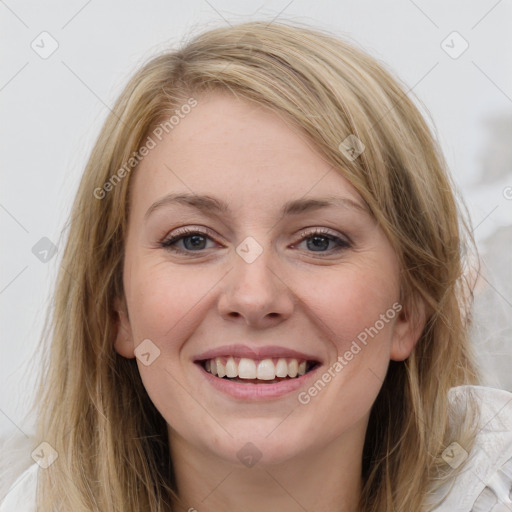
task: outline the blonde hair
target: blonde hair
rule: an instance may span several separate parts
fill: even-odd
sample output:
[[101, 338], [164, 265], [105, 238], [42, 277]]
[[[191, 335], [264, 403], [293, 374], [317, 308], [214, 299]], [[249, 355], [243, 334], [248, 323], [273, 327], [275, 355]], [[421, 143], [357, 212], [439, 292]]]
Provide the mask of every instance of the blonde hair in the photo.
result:
[[[407, 90], [381, 63], [341, 38], [298, 24], [253, 22], [203, 32], [183, 47], [152, 59], [132, 77], [104, 124], [83, 175], [74, 205], [47, 337], [51, 342], [37, 400], [39, 417], [38, 438], [51, 444], [60, 456], [40, 477], [40, 510], [49, 512], [59, 508], [76, 511], [169, 511], [176, 491], [165, 421], [150, 400], [139, 376], [136, 360], [120, 357], [112, 347], [118, 323], [113, 307], [116, 298], [123, 299], [122, 266], [129, 205], [129, 184], [137, 162], [132, 160], [158, 125], [199, 94], [221, 89], [268, 106], [300, 127], [327, 161], [358, 190], [392, 244], [401, 264], [402, 303], [407, 315], [417, 316], [420, 301], [427, 309], [427, 323], [411, 356], [403, 362], [391, 361], [386, 379], [372, 409], [363, 454], [363, 489], [360, 508], [365, 512], [426, 510], [429, 493], [453, 479], [455, 473], [442, 457], [443, 450], [454, 440], [469, 452], [474, 440], [474, 416], [457, 417], [449, 408], [448, 391], [455, 386], [479, 382], [467, 333], [472, 292], [463, 279], [461, 247], [472, 240], [457, 204], [443, 157], [422, 115], [408, 96]], [[355, 159], [339, 146], [350, 135], [357, 136], [366, 149]]]

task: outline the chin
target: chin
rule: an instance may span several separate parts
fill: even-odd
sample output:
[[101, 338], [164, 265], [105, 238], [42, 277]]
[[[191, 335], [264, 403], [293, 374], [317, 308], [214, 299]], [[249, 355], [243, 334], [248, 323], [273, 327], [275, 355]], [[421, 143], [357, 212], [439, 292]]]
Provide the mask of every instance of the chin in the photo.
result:
[[[295, 428], [293, 432], [288, 428], [275, 427], [283, 420], [275, 420], [271, 422], [265, 422], [265, 429], [259, 425], [252, 429], [231, 437], [227, 433], [222, 439], [216, 438], [215, 443], [209, 444], [210, 449], [214, 449], [214, 455], [230, 464], [243, 465], [250, 467], [257, 465], [258, 467], [279, 465], [304, 454], [304, 441], [311, 441], [311, 436], [306, 432], [300, 433]], [[271, 424], [271, 428], [266, 428]]]

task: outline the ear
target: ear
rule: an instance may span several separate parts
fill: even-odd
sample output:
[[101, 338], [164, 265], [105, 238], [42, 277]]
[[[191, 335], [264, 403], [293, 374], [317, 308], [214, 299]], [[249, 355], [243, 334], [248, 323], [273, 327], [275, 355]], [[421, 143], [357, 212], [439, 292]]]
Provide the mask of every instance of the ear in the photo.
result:
[[396, 361], [402, 361], [408, 358], [416, 345], [420, 338], [426, 323], [426, 309], [424, 301], [418, 297], [414, 300], [410, 301], [406, 306], [402, 307], [395, 322], [393, 333], [393, 338], [391, 350], [390, 359]]
[[134, 358], [135, 356], [134, 352], [135, 348], [129, 319], [125, 301], [117, 298], [115, 300], [114, 308], [117, 315], [117, 330], [114, 345], [115, 350], [122, 356], [126, 358]]

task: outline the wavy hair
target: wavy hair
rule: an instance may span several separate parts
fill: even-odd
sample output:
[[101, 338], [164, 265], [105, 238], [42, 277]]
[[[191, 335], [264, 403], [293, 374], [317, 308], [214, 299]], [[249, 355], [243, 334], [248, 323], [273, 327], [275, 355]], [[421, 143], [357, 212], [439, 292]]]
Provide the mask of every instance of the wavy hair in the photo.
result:
[[[53, 445], [60, 457], [41, 474], [38, 493], [39, 510], [150, 512], [171, 511], [176, 489], [165, 421], [147, 395], [134, 360], [121, 357], [113, 348], [118, 322], [114, 309], [115, 299], [123, 299], [122, 271], [131, 178], [137, 170], [137, 159], [153, 130], [197, 95], [220, 90], [264, 104], [287, 118], [306, 134], [323, 157], [358, 190], [390, 241], [399, 259], [401, 272], [401, 302], [407, 315], [417, 315], [420, 301], [427, 310], [426, 325], [410, 357], [402, 362], [391, 361], [385, 380], [371, 411], [363, 452], [363, 486], [360, 509], [365, 512], [402, 512], [429, 510], [428, 497], [457, 474], [443, 459], [442, 452], [454, 440], [469, 452], [475, 437], [476, 406], [470, 399], [464, 412], [450, 409], [449, 390], [455, 386], [478, 383], [478, 373], [468, 335], [472, 289], [463, 272], [463, 248], [474, 243], [437, 141], [407, 88], [383, 64], [355, 45], [334, 35], [301, 24], [252, 22], [202, 32], [179, 48], [154, 57], [131, 78], [107, 118], [88, 161], [72, 209], [68, 234], [44, 341], [44, 370], [37, 396], [38, 438]], [[365, 151], [355, 160], [340, 145], [351, 134], [365, 145]]]

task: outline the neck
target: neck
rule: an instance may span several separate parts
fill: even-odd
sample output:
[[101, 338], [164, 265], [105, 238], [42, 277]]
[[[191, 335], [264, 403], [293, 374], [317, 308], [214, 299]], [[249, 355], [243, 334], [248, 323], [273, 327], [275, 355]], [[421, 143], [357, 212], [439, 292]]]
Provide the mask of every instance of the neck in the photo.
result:
[[358, 425], [322, 447], [314, 447], [278, 464], [265, 464], [257, 463], [250, 468], [227, 461], [214, 454], [191, 445], [174, 431], [170, 431], [171, 452], [180, 502], [174, 504], [174, 510], [185, 511], [209, 512], [250, 510], [254, 512], [264, 512], [277, 509], [281, 512], [357, 512], [362, 487], [361, 472], [365, 428]]

